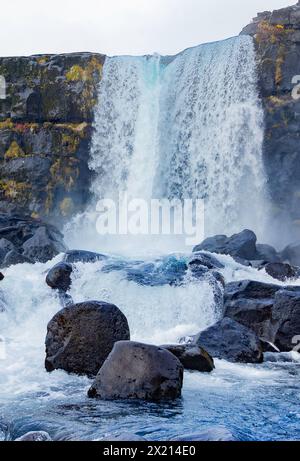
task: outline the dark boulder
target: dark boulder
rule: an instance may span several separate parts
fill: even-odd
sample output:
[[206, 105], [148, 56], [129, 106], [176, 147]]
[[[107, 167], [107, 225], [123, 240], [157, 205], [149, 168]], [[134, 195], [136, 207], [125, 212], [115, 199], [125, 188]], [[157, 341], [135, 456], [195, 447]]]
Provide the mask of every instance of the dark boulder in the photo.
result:
[[67, 251], [64, 257], [64, 261], [67, 263], [76, 263], [80, 262], [85, 263], [93, 263], [98, 261], [105, 260], [107, 257], [104, 255], [88, 251], [80, 250], [69, 250], [71, 251]]
[[6, 255], [11, 251], [12, 251], [16, 250], [14, 245], [8, 240], [4, 238], [1, 238], [0, 241], [0, 265], [2, 265]]
[[300, 266], [300, 240], [289, 245], [282, 251], [281, 256], [282, 261], [286, 261], [293, 265], [298, 266]]
[[7, 253], [3, 261], [2, 266], [5, 268], [14, 265], [26, 263], [33, 263], [33, 260], [32, 260], [24, 255], [17, 252], [18, 251], [12, 250]]
[[48, 324], [46, 340], [46, 357], [45, 366], [47, 371], [50, 372], [56, 369], [62, 369], [70, 373], [85, 374], [89, 376], [95, 376], [111, 351], [115, 342], [122, 340], [128, 340], [130, 336], [127, 320], [123, 313], [114, 305], [103, 302], [93, 301], [90, 301], [68, 306], [58, 312]]
[[51, 233], [48, 228], [43, 226], [38, 228], [35, 232], [34, 235], [23, 244], [23, 255], [35, 261], [44, 263], [52, 259], [58, 254], [67, 250], [61, 238], [57, 238], [57, 234]]
[[46, 277], [46, 281], [47, 285], [53, 289], [61, 290], [65, 292], [69, 290], [71, 286], [72, 281], [71, 276], [73, 269], [72, 265], [64, 262], [60, 262], [53, 267], [48, 273]]
[[196, 345], [192, 344], [193, 345], [185, 344], [178, 345], [164, 345], [160, 347], [167, 350], [177, 357], [183, 365], [185, 369], [190, 370], [194, 370], [202, 372], [209, 372], [213, 371], [214, 367], [214, 362], [211, 356], [202, 348]]
[[0, 281], [4, 280], [5, 276], [0, 272]]
[[264, 266], [264, 268], [267, 274], [268, 274], [275, 279], [276, 279], [283, 282], [289, 279], [294, 279], [300, 276], [300, 268], [293, 267], [290, 264], [277, 262], [275, 263], [269, 263]]
[[280, 262], [280, 256], [275, 249], [275, 248], [270, 245], [264, 244], [258, 244], [256, 245], [258, 256], [257, 254], [257, 259], [263, 261], [270, 262], [268, 263], [273, 263]]
[[114, 345], [114, 348], [101, 368], [92, 385], [88, 392], [88, 397], [111, 400], [116, 399], [139, 399], [151, 401], [172, 400], [180, 397], [181, 393], [183, 378], [183, 367], [179, 360], [171, 353], [165, 349], [150, 345], [127, 341], [120, 341]]
[[279, 291], [276, 295], [273, 310], [273, 318], [278, 324], [275, 340], [275, 345], [283, 352], [288, 352], [296, 348], [300, 341], [300, 287], [291, 289], [289, 288]]
[[29, 432], [20, 437], [16, 439], [15, 440], [15, 441], [22, 442], [26, 441], [31, 442], [45, 442], [52, 441], [51, 437], [50, 436], [47, 432], [41, 431], [31, 431], [33, 432]]
[[189, 259], [188, 264], [189, 269], [192, 270], [198, 266], [203, 266], [210, 270], [215, 269], [223, 269], [224, 265], [220, 262], [213, 255], [197, 252]]
[[257, 258], [257, 254], [256, 243], [257, 239], [255, 233], [249, 230], [245, 230], [228, 238], [226, 235], [219, 235], [212, 237], [206, 239], [199, 245], [194, 248], [193, 252], [208, 251], [212, 253], [223, 254], [248, 260], [253, 260]]
[[272, 312], [275, 294], [283, 288], [280, 286], [253, 281], [245, 280], [246, 281], [234, 282], [225, 285], [224, 301], [225, 317], [228, 317], [253, 330], [261, 340], [268, 342], [274, 342], [276, 329], [276, 323], [273, 319]]
[[205, 348], [212, 357], [226, 360], [231, 362], [252, 363], [261, 363], [263, 360], [263, 354], [261, 344], [259, 339], [253, 331], [239, 323], [229, 318], [225, 318], [199, 334], [196, 340], [196, 344], [200, 345]]

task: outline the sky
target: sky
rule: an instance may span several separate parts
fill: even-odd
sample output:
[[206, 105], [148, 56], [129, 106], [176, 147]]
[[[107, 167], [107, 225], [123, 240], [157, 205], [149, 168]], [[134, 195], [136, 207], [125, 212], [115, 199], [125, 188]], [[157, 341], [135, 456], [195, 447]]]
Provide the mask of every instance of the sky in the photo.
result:
[[219, 40], [238, 35], [242, 28], [250, 22], [257, 12], [277, 9], [297, 3], [297, 0], [49, 0], [2, 0], [0, 8], [1, 25], [0, 30], [0, 56], [18, 56], [22, 55], [84, 51], [97, 52], [110, 55], [120, 55], [125, 54], [138, 55], [156, 52], [163, 55], [176, 53], [186, 48], [207, 42]]

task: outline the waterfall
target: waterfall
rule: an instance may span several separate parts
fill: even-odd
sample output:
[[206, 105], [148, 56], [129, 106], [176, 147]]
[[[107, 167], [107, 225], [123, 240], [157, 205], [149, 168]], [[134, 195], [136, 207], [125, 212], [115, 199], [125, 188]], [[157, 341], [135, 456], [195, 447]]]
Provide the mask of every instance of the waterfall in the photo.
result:
[[244, 36], [220, 42], [198, 46], [187, 50], [168, 60], [156, 56], [106, 58], [103, 77], [99, 90], [99, 99], [95, 116], [95, 132], [92, 145], [90, 167], [95, 174], [92, 190], [95, 201], [104, 198], [115, 198], [119, 192], [126, 192], [133, 198], [203, 199], [205, 203], [205, 232], [207, 236], [219, 233], [233, 234], [247, 227], [255, 230], [259, 237], [263, 235], [265, 223], [265, 180], [262, 157], [263, 127], [263, 114], [257, 91], [254, 44], [250, 37]]

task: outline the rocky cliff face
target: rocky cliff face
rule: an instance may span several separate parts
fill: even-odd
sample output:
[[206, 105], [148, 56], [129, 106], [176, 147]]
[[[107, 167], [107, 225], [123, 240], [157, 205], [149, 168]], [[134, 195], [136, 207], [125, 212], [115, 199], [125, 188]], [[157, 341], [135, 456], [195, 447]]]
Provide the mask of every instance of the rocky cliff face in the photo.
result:
[[0, 74], [6, 78], [6, 99], [0, 99], [0, 211], [29, 214], [33, 217], [41, 217], [54, 221], [62, 220], [83, 208], [88, 197], [90, 174], [88, 168], [88, 159], [92, 128], [93, 109], [97, 99], [97, 87], [102, 75], [102, 67], [105, 59], [104, 55], [85, 53], [76, 53], [63, 55], [47, 55], [27, 57], [0, 58]]
[[285, 239], [299, 238], [300, 224], [300, 89], [296, 88], [300, 81], [300, 1], [296, 5], [272, 12], [266, 12], [258, 14], [251, 24], [244, 28], [241, 34], [248, 34], [254, 37], [256, 48], [258, 67], [260, 91], [265, 113], [264, 158], [273, 205], [273, 212], [276, 224], [283, 223], [283, 229], [289, 228]]

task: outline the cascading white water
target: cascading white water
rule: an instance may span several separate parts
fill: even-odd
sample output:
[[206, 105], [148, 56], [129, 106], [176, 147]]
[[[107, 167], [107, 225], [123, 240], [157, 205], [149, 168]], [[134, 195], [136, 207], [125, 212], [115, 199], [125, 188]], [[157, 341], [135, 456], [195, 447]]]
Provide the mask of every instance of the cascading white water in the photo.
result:
[[[119, 193], [127, 192], [129, 198], [205, 199], [205, 235], [209, 236], [218, 233], [232, 234], [248, 227], [256, 231], [259, 237], [263, 235], [266, 213], [265, 179], [262, 156], [263, 128], [263, 114], [257, 93], [254, 45], [250, 37], [243, 36], [220, 42], [203, 45], [184, 51], [169, 61], [158, 56], [107, 58], [104, 68], [103, 78], [99, 88], [99, 99], [95, 115], [95, 132], [92, 145], [90, 167], [95, 173], [92, 189], [94, 200], [92, 207], [101, 198], [117, 198]], [[88, 232], [87, 218], [92, 216], [92, 233], [96, 234], [93, 213], [84, 215], [84, 232]], [[105, 247], [105, 242], [99, 240], [95, 246]], [[137, 247], [136, 237], [133, 246]]]

